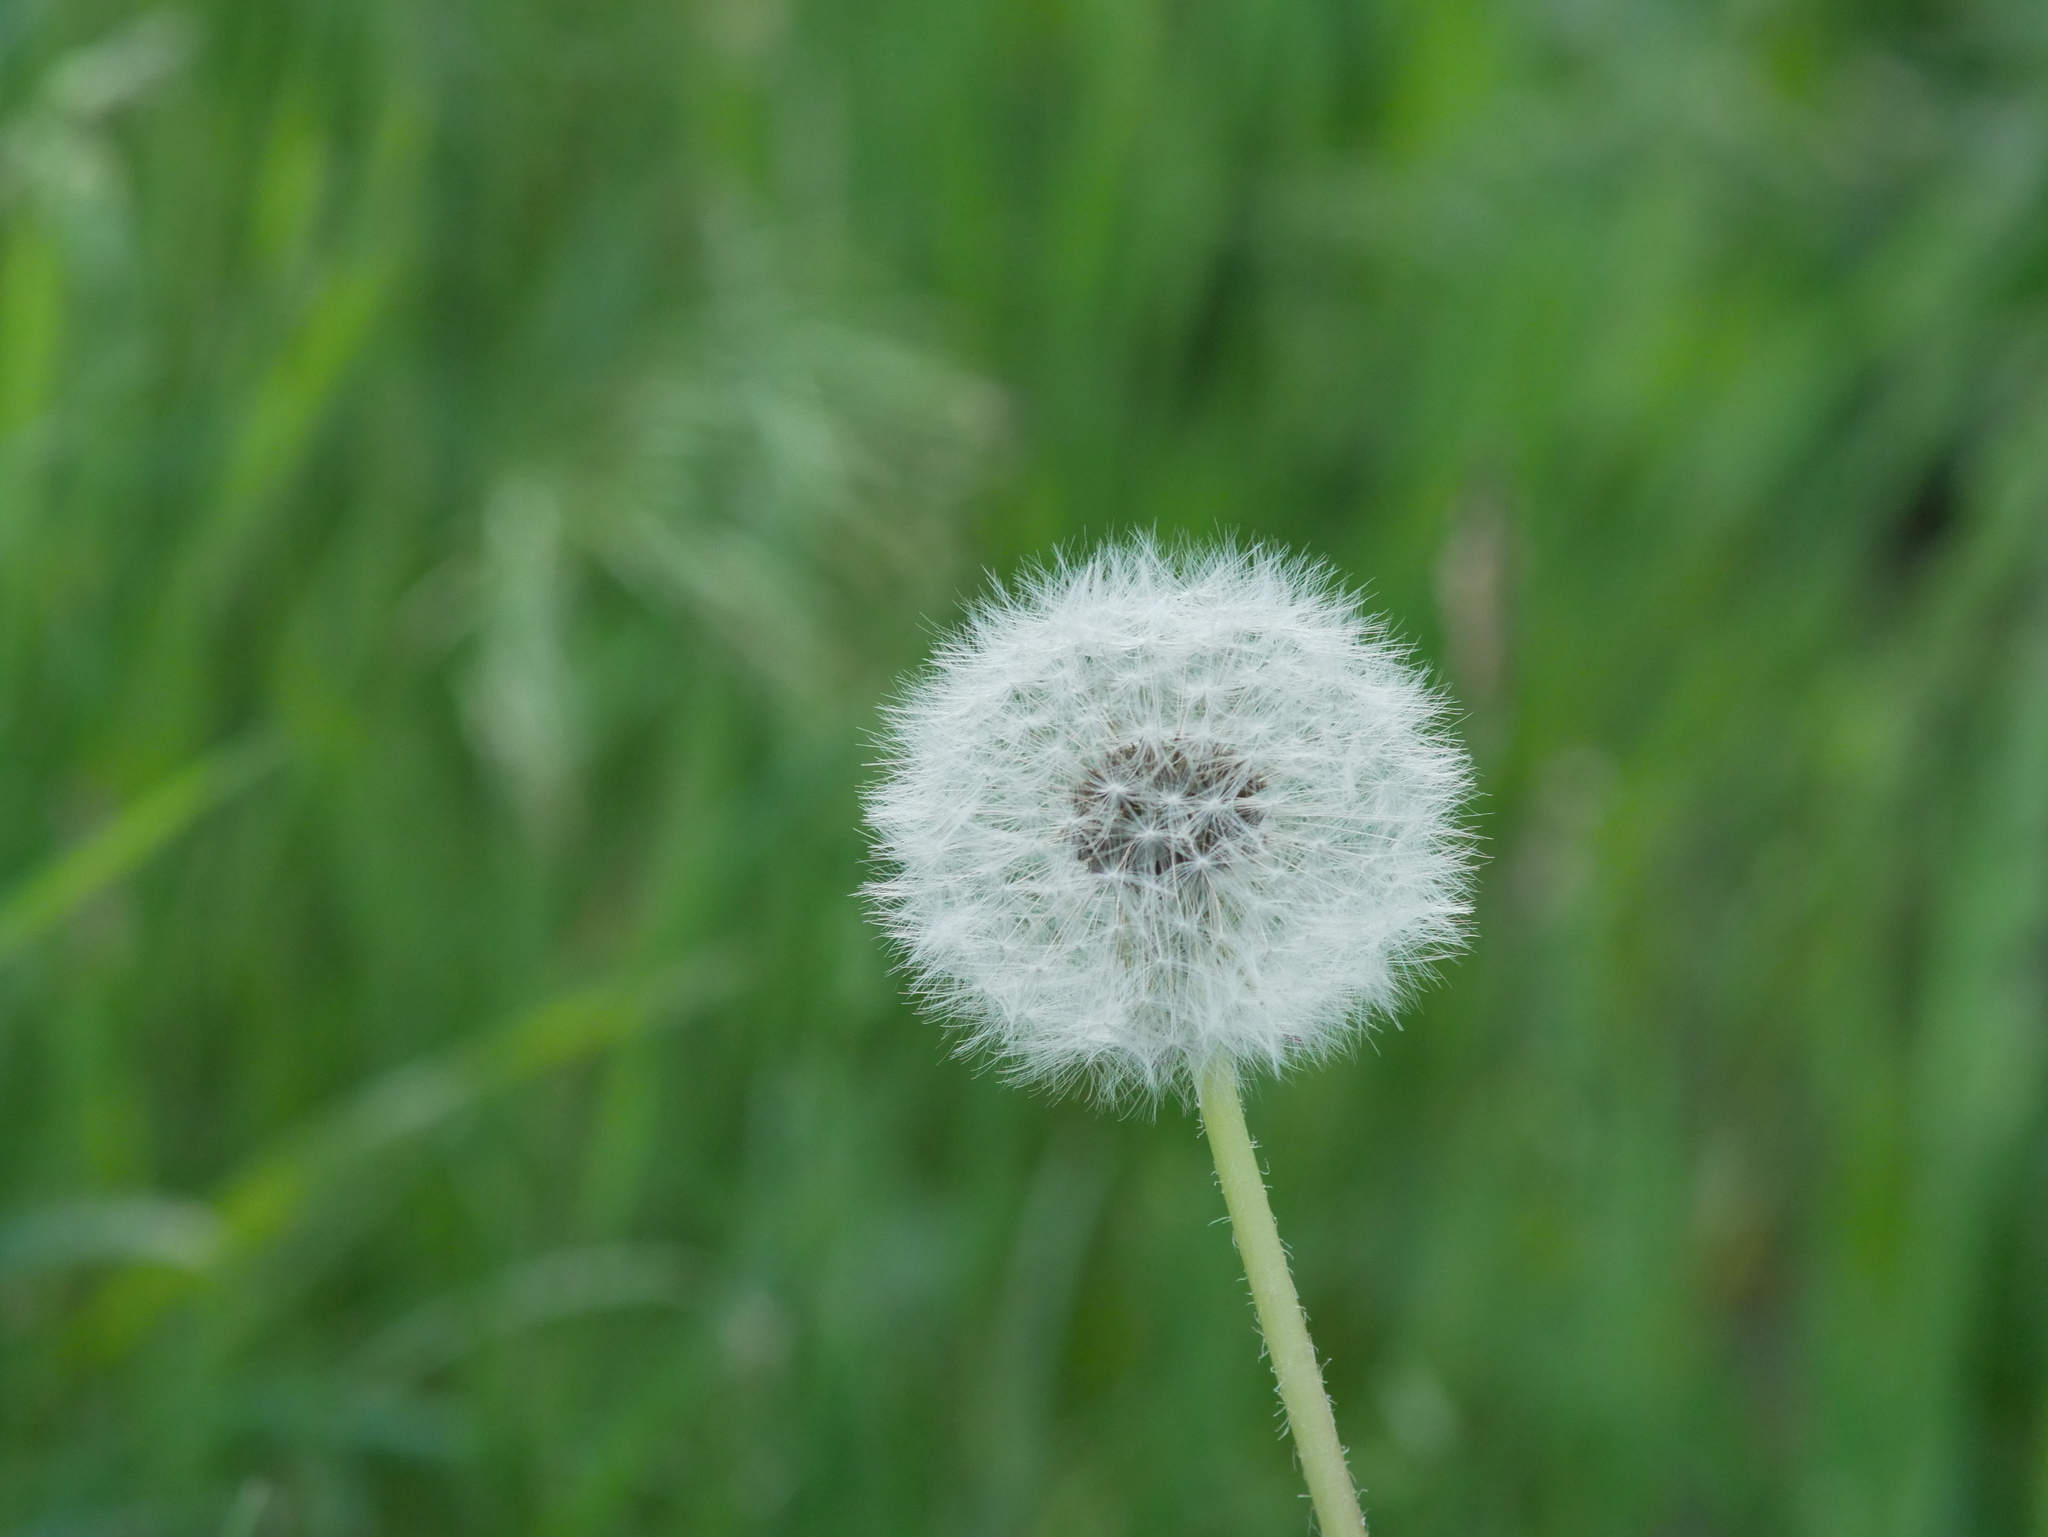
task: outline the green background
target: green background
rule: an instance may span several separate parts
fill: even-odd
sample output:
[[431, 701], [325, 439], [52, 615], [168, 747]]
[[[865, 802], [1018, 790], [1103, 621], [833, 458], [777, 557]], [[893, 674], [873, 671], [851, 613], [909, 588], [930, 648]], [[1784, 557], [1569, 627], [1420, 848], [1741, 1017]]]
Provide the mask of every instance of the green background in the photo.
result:
[[1380, 1537], [2048, 1534], [2048, 17], [2023, 0], [202, 0], [155, 13], [97, 0], [0, 3], [0, 1532], [55, 1537], [742, 1533], [1099, 1537], [1303, 1532], [1308, 1524], [1197, 1127], [1178, 1105], [1116, 1120], [975, 1074], [908, 1007], [854, 895], [877, 704], [992, 572], [1126, 528], [1246, 532], [1330, 559], [1446, 680], [1478, 763], [1484, 866], [1474, 951], [1356, 1058], [1255, 1092], [1249, 1110]]

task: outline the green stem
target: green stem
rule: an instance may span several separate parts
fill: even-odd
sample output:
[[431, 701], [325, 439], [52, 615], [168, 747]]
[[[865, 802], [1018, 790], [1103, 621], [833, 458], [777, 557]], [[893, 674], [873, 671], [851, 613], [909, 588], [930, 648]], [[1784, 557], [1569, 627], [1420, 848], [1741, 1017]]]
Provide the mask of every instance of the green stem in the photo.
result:
[[1199, 1083], [1200, 1111], [1284, 1407], [1322, 1537], [1364, 1537], [1365, 1527], [1318, 1364], [1267, 1197], [1265, 1185], [1243, 1115], [1234, 1071], [1227, 1061], [1217, 1061], [1204, 1070]]

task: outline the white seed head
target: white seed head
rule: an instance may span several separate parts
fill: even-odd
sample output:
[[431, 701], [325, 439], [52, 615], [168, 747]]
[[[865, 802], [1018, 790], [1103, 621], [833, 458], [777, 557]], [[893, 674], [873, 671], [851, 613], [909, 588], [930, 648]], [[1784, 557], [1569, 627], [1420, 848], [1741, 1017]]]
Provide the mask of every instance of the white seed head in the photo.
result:
[[1419, 971], [1460, 944], [1470, 846], [1456, 819], [1471, 780], [1466, 755], [1443, 731], [1444, 704], [1326, 568], [1262, 548], [1168, 549], [1143, 538], [1029, 574], [982, 602], [890, 710], [883, 777], [866, 799], [881, 876], [865, 888], [921, 994], [963, 1031], [963, 1048], [993, 1057], [1020, 1078], [1089, 1084], [1107, 1100], [1184, 1090], [1210, 1061], [1274, 1070], [1324, 1056], [1391, 1011]]

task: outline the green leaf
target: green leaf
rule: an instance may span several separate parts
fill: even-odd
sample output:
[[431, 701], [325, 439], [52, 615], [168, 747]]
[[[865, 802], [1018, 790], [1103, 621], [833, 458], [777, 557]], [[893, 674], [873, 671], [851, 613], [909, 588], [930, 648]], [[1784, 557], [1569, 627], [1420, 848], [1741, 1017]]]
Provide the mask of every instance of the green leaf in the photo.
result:
[[121, 881], [211, 811], [257, 783], [283, 760], [280, 745], [267, 733], [260, 733], [203, 757], [126, 806], [105, 825], [71, 846], [18, 884], [0, 905], [0, 964], [12, 960], [102, 892]]

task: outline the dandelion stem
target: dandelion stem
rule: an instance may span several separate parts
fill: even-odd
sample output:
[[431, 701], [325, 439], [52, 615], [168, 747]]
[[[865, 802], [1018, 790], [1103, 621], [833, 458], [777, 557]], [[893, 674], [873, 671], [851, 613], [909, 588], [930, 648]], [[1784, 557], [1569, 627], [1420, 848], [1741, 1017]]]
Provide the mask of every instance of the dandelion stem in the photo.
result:
[[1235, 1075], [1230, 1063], [1219, 1060], [1206, 1067], [1199, 1081], [1200, 1110], [1265, 1341], [1322, 1537], [1364, 1537], [1365, 1527], [1319, 1367], [1267, 1197], [1264, 1180], [1244, 1118]]

